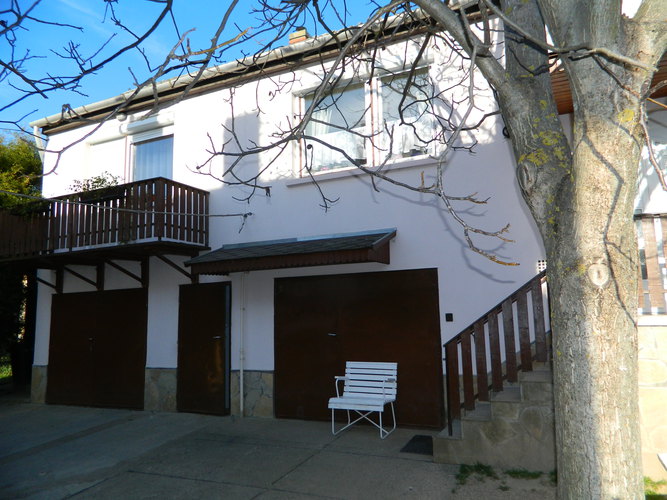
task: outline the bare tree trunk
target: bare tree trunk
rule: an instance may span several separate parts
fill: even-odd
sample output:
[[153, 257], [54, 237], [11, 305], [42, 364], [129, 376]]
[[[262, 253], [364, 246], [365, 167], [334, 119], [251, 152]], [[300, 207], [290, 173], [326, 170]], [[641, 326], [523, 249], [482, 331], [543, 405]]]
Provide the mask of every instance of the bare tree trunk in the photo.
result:
[[572, 165], [572, 182], [561, 192], [559, 217], [552, 219], [554, 235], [547, 244], [552, 311], [558, 475], [564, 479], [558, 482], [558, 498], [643, 498], [637, 394], [637, 332], [635, 320], [637, 304], [637, 277], [635, 231], [632, 217], [634, 188], [640, 149], [636, 138], [607, 121], [592, 119], [586, 121], [582, 130], [575, 131], [575, 147]]

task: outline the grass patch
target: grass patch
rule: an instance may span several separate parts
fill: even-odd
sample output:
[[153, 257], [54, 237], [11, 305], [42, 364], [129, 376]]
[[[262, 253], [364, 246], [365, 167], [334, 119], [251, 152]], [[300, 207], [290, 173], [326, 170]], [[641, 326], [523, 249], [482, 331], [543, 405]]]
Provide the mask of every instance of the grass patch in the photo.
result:
[[645, 494], [647, 499], [653, 499], [664, 498], [667, 496], [662, 492], [665, 488], [663, 487], [667, 486], [667, 481], [663, 480], [656, 481], [646, 476], [644, 478], [644, 486]]
[[11, 382], [12, 376], [11, 364], [10, 360], [10, 356], [7, 354], [0, 357], [0, 385], [7, 384]]
[[503, 471], [508, 475], [513, 478], [518, 479], [537, 479], [541, 477], [543, 473], [540, 471], [529, 471], [525, 469], [511, 469]]
[[471, 476], [473, 476], [482, 481], [486, 478], [498, 479], [498, 476], [492, 467], [478, 462], [477, 464], [471, 465], [462, 464], [459, 469], [459, 472], [456, 477], [457, 484], [464, 485]]

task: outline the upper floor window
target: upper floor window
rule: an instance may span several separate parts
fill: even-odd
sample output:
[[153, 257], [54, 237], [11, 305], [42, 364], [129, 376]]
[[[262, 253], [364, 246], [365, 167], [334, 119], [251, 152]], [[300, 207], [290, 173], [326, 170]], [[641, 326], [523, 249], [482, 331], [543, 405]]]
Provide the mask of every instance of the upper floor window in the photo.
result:
[[[427, 68], [410, 73], [389, 74], [375, 78], [366, 84], [349, 84], [324, 96], [316, 104], [310, 120], [304, 131], [307, 137], [301, 144], [301, 171], [307, 166], [313, 173], [349, 167], [358, 164], [368, 166], [378, 165], [386, 161], [430, 153], [435, 133], [435, 122], [430, 107], [432, 87]], [[315, 92], [304, 96], [300, 100], [302, 116], [314, 104]]]
[[[315, 139], [309, 141], [310, 147], [305, 150], [305, 160], [314, 172], [351, 166], [349, 159], [345, 156], [344, 152], [352, 158], [365, 163], [366, 159], [364, 135], [366, 124], [366, 105], [365, 90], [363, 84], [355, 84], [324, 96], [317, 105], [305, 130], [305, 134]], [[312, 106], [315, 94], [310, 94], [304, 97], [304, 111]]]
[[171, 135], [146, 140], [133, 143], [132, 161], [133, 169], [133, 180], [136, 181], [158, 177], [172, 178], [173, 154], [173, 136]]
[[382, 127], [385, 132], [384, 143], [385, 154], [390, 154], [392, 158], [399, 158], [427, 154], [435, 132], [433, 116], [429, 111], [429, 103], [432, 97], [431, 84], [426, 70], [422, 70], [411, 75], [403, 74], [386, 77], [381, 79], [382, 118]]

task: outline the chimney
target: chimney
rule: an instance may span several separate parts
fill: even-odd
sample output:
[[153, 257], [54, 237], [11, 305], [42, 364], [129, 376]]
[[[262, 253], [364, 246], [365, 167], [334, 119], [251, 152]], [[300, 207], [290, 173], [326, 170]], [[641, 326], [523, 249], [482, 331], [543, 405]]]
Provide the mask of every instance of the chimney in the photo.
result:
[[289, 45], [304, 41], [310, 37], [305, 27], [297, 27], [295, 32], [289, 34]]

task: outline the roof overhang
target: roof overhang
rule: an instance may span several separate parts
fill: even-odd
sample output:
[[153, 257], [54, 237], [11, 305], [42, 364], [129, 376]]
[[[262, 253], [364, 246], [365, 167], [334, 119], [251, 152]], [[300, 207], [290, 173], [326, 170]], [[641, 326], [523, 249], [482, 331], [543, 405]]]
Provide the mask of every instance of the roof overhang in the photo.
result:
[[329, 265], [374, 262], [390, 264], [389, 241], [396, 236], [396, 228], [390, 228], [363, 232], [253, 242], [225, 245], [218, 249], [186, 261], [185, 265], [191, 267], [192, 274], [212, 274], [217, 275], [238, 272]]

